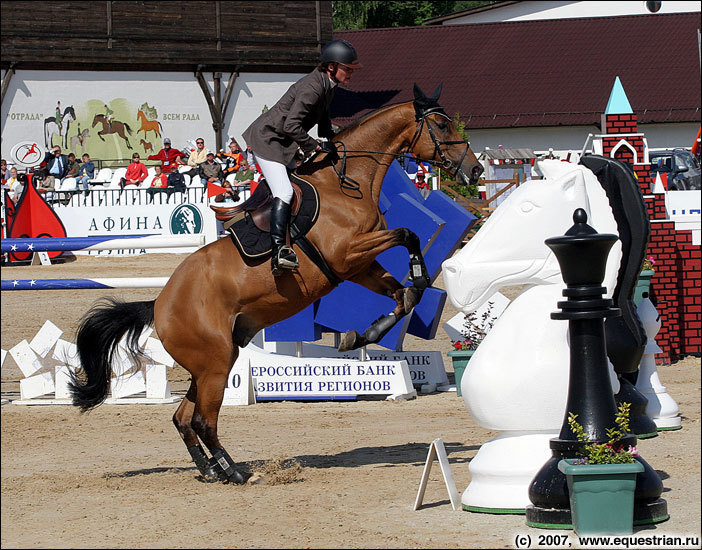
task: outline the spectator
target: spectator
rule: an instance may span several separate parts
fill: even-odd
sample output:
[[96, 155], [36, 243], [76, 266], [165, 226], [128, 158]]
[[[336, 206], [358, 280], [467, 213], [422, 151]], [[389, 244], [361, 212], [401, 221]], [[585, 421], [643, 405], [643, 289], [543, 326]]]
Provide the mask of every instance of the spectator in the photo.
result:
[[250, 146], [248, 146], [246, 150], [246, 159], [249, 166], [254, 167], [255, 165], [255, 157], [253, 152]]
[[6, 185], [10, 192], [10, 197], [13, 202], [17, 203], [24, 189], [24, 183], [18, 175], [17, 169], [13, 166], [10, 170], [10, 177], [6, 181], [5, 185]]
[[244, 155], [241, 151], [240, 146], [233, 138], [229, 146], [229, 151], [224, 153], [220, 153], [217, 155], [225, 161], [224, 173], [227, 175], [237, 172], [239, 170], [241, 163], [244, 159]]
[[176, 149], [171, 149], [171, 142], [170, 138], [165, 138], [163, 141], [163, 148], [158, 154], [147, 156], [148, 160], [157, 160], [161, 161], [161, 169], [163, 173], [167, 174], [176, 169], [179, 161], [178, 159], [184, 156], [182, 152]]
[[[237, 190], [233, 188], [231, 183], [227, 181], [223, 182], [223, 186], [226, 190], [226, 192], [218, 195], [215, 198], [215, 202], [239, 202], [240, 196]], [[221, 224], [218, 219], [218, 228]], [[219, 231], [220, 235], [223, 231]]]
[[79, 175], [80, 167], [80, 163], [78, 162], [74, 153], [69, 153], [68, 157], [68, 168], [66, 173], [66, 177], [70, 177], [77, 178]]
[[1, 178], [3, 183], [5, 183], [9, 176], [9, 172], [7, 167], [7, 163], [5, 159], [1, 159], [0, 161], [1, 171]]
[[169, 191], [167, 181], [168, 175], [163, 173], [160, 166], [157, 166], [154, 168], [156, 173], [149, 189], [147, 189], [147, 193], [149, 196], [149, 203], [153, 203], [155, 193], [160, 193], [165, 191]]
[[184, 172], [193, 177], [199, 173], [199, 165], [206, 162], [208, 152], [204, 145], [204, 138], [196, 138], [196, 145], [197, 149], [190, 153], [187, 161], [187, 165], [191, 167], [191, 171]]
[[205, 187], [207, 182], [221, 185], [221, 182], [224, 181], [224, 174], [221, 165], [215, 162], [215, 156], [213, 152], [207, 153], [206, 161], [200, 165], [200, 177], [202, 182]]
[[42, 187], [38, 188], [38, 192], [43, 192], [54, 191], [59, 183], [66, 175], [69, 165], [68, 157], [61, 152], [61, 147], [56, 145], [52, 147], [51, 152], [46, 154], [44, 160], [46, 163], [46, 170], [47, 176], [43, 179]]
[[431, 191], [431, 187], [429, 185], [425, 180], [425, 172], [423, 168], [419, 167], [416, 174], [415, 183], [416, 187], [418, 188], [422, 197], [426, 199]]
[[255, 176], [255, 171], [251, 168], [246, 160], [243, 160], [238, 171], [237, 171], [234, 179], [238, 185], [248, 185], [250, 186]]
[[128, 167], [125, 176], [121, 178], [120, 185], [122, 189], [127, 185], [140, 185], [145, 180], [148, 175], [148, 171], [144, 164], [140, 162], [140, 157], [139, 153], [133, 153], [132, 157], [132, 161]]
[[85, 153], [82, 157], [83, 162], [80, 168], [78, 179], [78, 185], [82, 185], [84, 191], [84, 195], [88, 195], [90, 191], [89, 186], [89, 181], [95, 177], [95, 165], [91, 160], [89, 154]]

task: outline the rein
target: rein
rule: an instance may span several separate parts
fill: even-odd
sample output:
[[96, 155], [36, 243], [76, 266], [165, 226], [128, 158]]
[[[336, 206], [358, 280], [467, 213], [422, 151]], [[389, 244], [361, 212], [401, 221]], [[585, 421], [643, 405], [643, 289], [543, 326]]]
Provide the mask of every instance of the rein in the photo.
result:
[[[417, 118], [418, 125], [406, 151], [396, 153], [368, 150], [349, 150], [342, 141], [334, 141], [334, 145], [340, 145], [341, 152], [340, 167], [337, 169], [337, 163], [332, 162], [332, 166], [338, 177], [340, 189], [344, 192], [348, 191], [359, 194], [357, 198], [361, 199], [363, 195], [360, 189], [361, 184], [346, 174], [346, 166], [348, 153], [364, 153], [391, 156], [399, 159], [411, 152], [421, 136], [425, 122], [434, 146], [434, 153], [431, 159], [419, 157], [415, 157], [416, 161], [439, 166], [449, 170], [454, 169], [456, 174], [460, 173], [464, 175], [460, 167], [470, 147], [469, 143], [463, 140], [443, 141], [437, 139], [434, 130], [427, 117], [431, 114], [437, 114], [451, 121], [450, 117], [441, 110], [429, 109], [424, 112], [421, 117]], [[445, 145], [456, 145], [465, 143], [466, 147], [459, 162], [455, 163], [446, 157], [440, 146]], [[442, 162], [436, 160], [437, 153]]]

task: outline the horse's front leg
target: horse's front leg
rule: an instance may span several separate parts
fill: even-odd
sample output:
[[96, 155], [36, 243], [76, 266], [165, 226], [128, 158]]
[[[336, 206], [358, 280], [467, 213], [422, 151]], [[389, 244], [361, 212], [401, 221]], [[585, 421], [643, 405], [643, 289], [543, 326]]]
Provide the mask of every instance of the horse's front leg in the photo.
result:
[[376, 261], [368, 269], [348, 279], [377, 293], [391, 297], [395, 300], [397, 305], [392, 312], [378, 319], [361, 335], [356, 331], [348, 331], [343, 336], [338, 349], [342, 351], [357, 349], [371, 343], [377, 343], [402, 318], [409, 313], [421, 299], [424, 289], [431, 285], [421, 251], [419, 238], [407, 228], [401, 228], [371, 233], [356, 240], [351, 246], [348, 257], [351, 261], [360, 260], [361, 256], [371, 253], [375, 256], [394, 246], [405, 246], [410, 254], [409, 271], [409, 279], [414, 286], [405, 288]]
[[371, 325], [364, 333], [360, 334], [356, 331], [347, 331], [342, 337], [338, 349], [341, 352], [352, 350], [380, 341], [397, 323], [401, 319], [409, 313], [421, 299], [422, 292], [419, 288], [411, 286], [405, 288], [375, 260], [369, 269], [349, 280], [365, 287], [374, 292], [395, 299], [396, 305], [392, 312], [377, 319]]

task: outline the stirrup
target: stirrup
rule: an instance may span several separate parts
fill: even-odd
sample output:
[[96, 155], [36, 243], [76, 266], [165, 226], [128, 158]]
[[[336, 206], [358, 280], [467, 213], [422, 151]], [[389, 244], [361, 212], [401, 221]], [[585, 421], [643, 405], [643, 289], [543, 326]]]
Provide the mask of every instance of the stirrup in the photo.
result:
[[286, 271], [297, 269], [299, 265], [297, 257], [294, 251], [290, 247], [284, 246], [277, 251], [274, 251], [271, 260], [271, 269], [274, 276], [278, 276], [283, 274]]

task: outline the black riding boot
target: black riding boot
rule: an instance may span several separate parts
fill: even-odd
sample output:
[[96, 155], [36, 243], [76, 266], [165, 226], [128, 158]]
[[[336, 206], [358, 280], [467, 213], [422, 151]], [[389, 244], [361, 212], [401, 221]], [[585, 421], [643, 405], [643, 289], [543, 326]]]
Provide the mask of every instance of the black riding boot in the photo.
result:
[[270, 226], [270, 230], [272, 242], [272, 255], [271, 268], [274, 276], [279, 276], [286, 270], [292, 270], [298, 267], [298, 260], [294, 251], [286, 243], [286, 235], [290, 218], [291, 210], [291, 206], [279, 198], [274, 198], [271, 213]]

